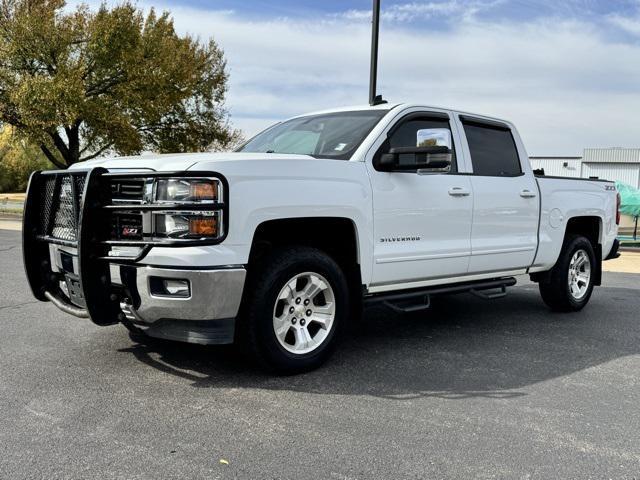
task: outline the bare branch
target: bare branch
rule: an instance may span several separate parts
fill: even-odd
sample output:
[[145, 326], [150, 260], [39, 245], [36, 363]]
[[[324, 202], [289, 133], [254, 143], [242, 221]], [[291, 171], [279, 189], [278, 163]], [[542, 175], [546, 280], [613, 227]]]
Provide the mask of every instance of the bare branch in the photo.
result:
[[40, 147], [42, 151], [50, 162], [55, 166], [60, 169], [66, 169], [67, 167], [68, 166], [58, 161], [54, 154], [50, 151], [46, 145], [42, 144]]
[[93, 159], [99, 156], [108, 150], [113, 146], [113, 142], [104, 146], [97, 151], [90, 155], [81, 159], [80, 161], [85, 161]]
[[53, 132], [48, 132], [49, 135], [53, 140], [56, 147], [60, 152], [64, 159], [70, 164], [78, 159], [72, 159], [70, 155], [70, 151], [67, 145], [57, 132]]

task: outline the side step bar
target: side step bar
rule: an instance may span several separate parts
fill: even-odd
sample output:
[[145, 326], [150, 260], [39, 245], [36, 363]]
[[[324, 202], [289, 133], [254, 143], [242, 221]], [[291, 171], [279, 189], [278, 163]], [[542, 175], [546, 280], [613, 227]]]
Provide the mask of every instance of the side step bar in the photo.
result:
[[[399, 293], [395, 292], [376, 295], [366, 296], [364, 300], [366, 305], [384, 304], [386, 306], [399, 313], [408, 313], [420, 311], [430, 308], [431, 302], [431, 296], [461, 293], [471, 293], [479, 297], [487, 300], [500, 298], [506, 296], [506, 288], [516, 285], [517, 281], [514, 277], [507, 277], [498, 279], [459, 283], [450, 285], [404, 291]], [[492, 290], [498, 290], [495, 292], [488, 292]]]

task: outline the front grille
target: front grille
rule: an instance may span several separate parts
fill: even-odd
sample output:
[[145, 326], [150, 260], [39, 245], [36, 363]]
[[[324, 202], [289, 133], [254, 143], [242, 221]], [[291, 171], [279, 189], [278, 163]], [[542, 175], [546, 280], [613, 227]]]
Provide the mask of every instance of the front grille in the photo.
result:
[[[79, 225], [79, 214], [82, 204], [82, 197], [86, 180], [86, 174], [67, 173], [59, 175], [52, 175], [45, 179], [41, 193], [42, 213], [39, 226], [39, 235], [68, 242], [76, 242]], [[143, 238], [142, 231], [142, 216], [138, 214], [113, 214], [107, 221], [111, 222], [112, 232], [111, 239], [118, 240], [138, 240]], [[112, 202], [118, 202], [141, 203], [143, 198], [145, 181], [137, 179], [115, 180], [111, 182]]]
[[75, 242], [77, 240], [78, 220], [84, 186], [86, 178], [84, 174], [67, 174], [51, 176], [45, 180], [41, 193], [42, 212], [39, 226], [41, 235], [65, 241]]
[[141, 240], [143, 237], [143, 222], [142, 215], [138, 214], [117, 214], [112, 216], [111, 228], [111, 239], [116, 240]]
[[144, 193], [144, 188], [145, 184], [143, 180], [134, 179], [128, 180], [113, 180], [111, 183], [111, 190], [113, 201], [142, 201]]
[[[125, 213], [116, 213], [111, 215], [111, 240], [143, 240], [143, 215], [131, 212]], [[114, 204], [137, 204], [142, 203], [144, 194], [145, 184], [144, 179], [115, 179], [111, 181], [111, 196]]]

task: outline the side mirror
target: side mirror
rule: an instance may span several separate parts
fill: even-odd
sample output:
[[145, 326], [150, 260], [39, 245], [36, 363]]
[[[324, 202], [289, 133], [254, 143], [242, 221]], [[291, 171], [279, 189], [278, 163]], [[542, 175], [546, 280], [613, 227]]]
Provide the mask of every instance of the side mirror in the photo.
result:
[[443, 173], [449, 171], [452, 161], [452, 143], [451, 132], [447, 129], [426, 129], [417, 131], [416, 147], [391, 148], [388, 153], [381, 155], [374, 160], [374, 166], [377, 170], [390, 172], [395, 171], [416, 171], [420, 173]]
[[389, 153], [381, 155], [375, 165], [378, 170], [383, 171], [423, 171], [428, 170], [436, 172], [445, 172], [450, 168], [452, 161], [451, 157], [452, 155], [451, 151], [445, 147], [405, 147], [391, 149]]

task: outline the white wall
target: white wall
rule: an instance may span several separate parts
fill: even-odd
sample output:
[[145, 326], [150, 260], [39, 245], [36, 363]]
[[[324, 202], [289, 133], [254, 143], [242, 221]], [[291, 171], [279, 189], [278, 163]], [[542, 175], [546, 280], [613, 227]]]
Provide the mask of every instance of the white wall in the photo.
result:
[[[533, 170], [542, 168], [547, 176], [574, 177], [581, 177], [581, 160], [575, 159], [530, 159]], [[567, 162], [567, 167], [562, 166]]]
[[640, 164], [616, 163], [584, 163], [582, 166], [582, 176], [586, 178], [593, 176], [599, 177], [601, 179], [623, 182], [636, 188], [640, 188]]

